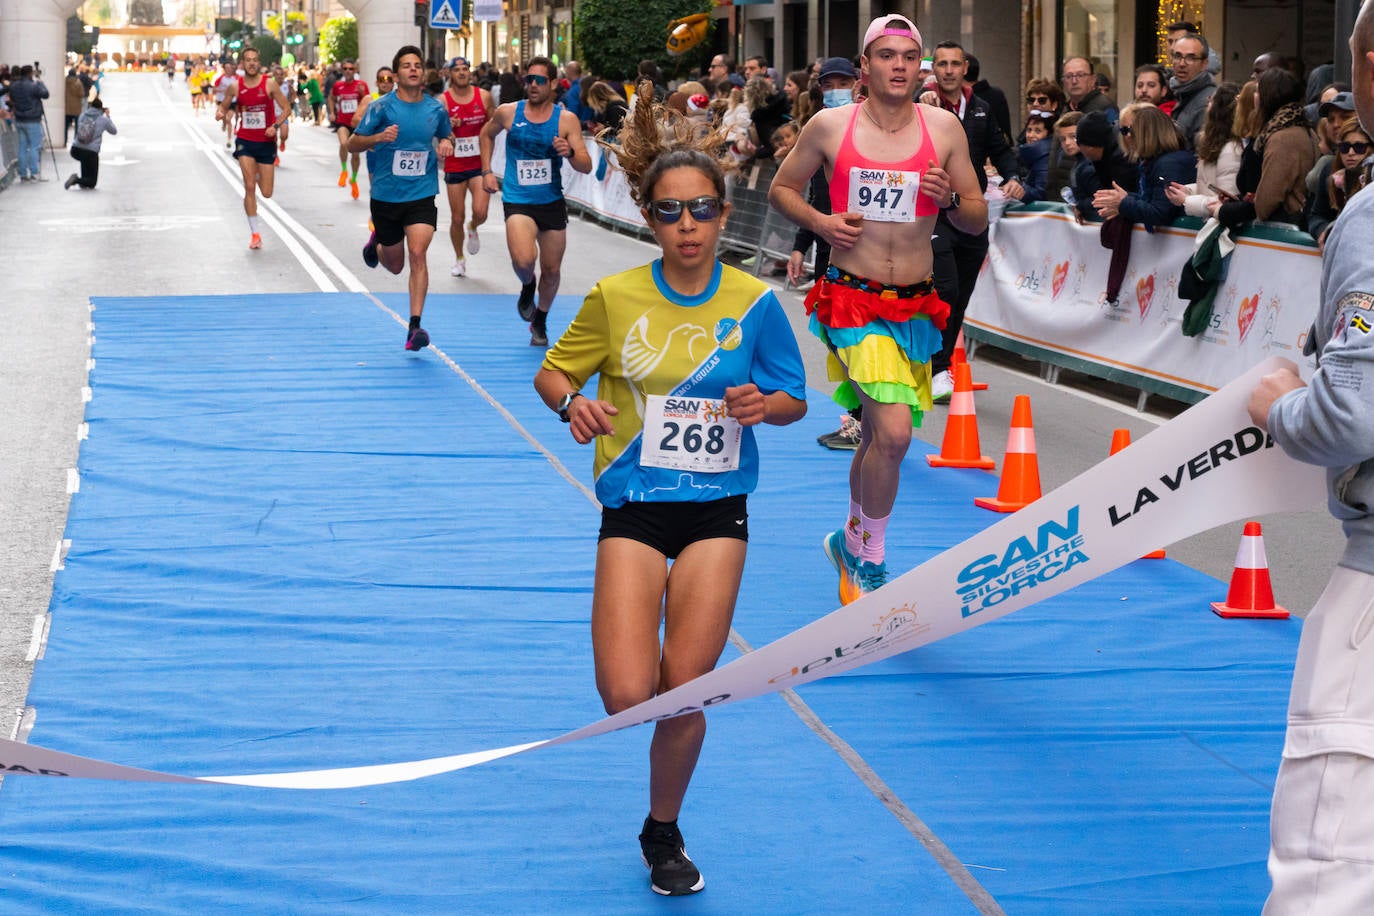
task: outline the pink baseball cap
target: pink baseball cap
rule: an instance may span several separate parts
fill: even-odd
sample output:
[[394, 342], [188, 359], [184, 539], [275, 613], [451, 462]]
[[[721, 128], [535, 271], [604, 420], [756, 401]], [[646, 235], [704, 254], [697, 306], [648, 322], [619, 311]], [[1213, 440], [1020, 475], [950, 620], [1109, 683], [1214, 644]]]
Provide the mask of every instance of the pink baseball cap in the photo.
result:
[[897, 14], [888, 14], [874, 19], [867, 28], [864, 39], [862, 50], [866, 54], [869, 46], [880, 37], [891, 35], [911, 38], [923, 49], [923, 42], [920, 34], [915, 24], [904, 16]]

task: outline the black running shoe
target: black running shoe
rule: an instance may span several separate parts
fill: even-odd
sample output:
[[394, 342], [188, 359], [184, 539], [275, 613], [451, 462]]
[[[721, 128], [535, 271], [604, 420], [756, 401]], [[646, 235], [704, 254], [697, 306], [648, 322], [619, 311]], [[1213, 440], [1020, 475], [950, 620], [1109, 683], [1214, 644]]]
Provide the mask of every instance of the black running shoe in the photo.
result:
[[379, 263], [379, 258], [377, 250], [377, 240], [376, 233], [373, 232], [368, 242], [362, 250], [362, 256], [365, 263], [369, 268], [376, 268]]
[[651, 818], [646, 818], [642, 832], [639, 837], [643, 861], [650, 870], [652, 891], [661, 895], [678, 896], [696, 893], [704, 888], [704, 879], [685, 851], [683, 838], [675, 822], [671, 824], [654, 823]]
[[521, 320], [528, 322], [533, 321], [537, 307], [535, 295], [536, 291], [536, 283], [532, 282], [522, 285], [522, 289], [518, 300], [517, 307]]
[[429, 345], [430, 341], [429, 334], [422, 328], [417, 326], [408, 330], [407, 338], [405, 349], [411, 351], [417, 351]]

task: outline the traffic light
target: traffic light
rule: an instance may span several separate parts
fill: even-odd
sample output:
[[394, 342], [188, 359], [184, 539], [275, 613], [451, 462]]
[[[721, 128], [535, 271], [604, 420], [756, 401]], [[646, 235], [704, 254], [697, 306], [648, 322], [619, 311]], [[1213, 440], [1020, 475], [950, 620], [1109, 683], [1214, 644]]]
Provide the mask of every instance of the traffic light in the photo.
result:
[[233, 34], [228, 43], [229, 49], [236, 52], [243, 47], [243, 32]]
[[415, 9], [415, 24], [418, 26], [427, 26], [429, 22], [429, 4], [428, 0], [416, 0]]

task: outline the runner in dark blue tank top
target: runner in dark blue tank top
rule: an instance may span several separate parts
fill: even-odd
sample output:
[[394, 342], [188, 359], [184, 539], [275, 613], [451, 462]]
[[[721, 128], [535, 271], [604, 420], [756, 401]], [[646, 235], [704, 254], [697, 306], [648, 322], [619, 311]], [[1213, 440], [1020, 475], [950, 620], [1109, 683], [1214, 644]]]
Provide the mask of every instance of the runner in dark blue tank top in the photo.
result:
[[[531, 346], [547, 346], [546, 317], [559, 287], [561, 264], [566, 247], [567, 208], [563, 193], [561, 169], [564, 158], [579, 172], [588, 173], [592, 166], [577, 117], [553, 101], [556, 67], [545, 57], [535, 57], [525, 69], [526, 100], [500, 105], [480, 133], [480, 153], [484, 187], [489, 193], [502, 192], [507, 242], [513, 268], [523, 287], [516, 307], [521, 319], [530, 323]], [[505, 168], [500, 182], [491, 168], [495, 137], [507, 130]]]

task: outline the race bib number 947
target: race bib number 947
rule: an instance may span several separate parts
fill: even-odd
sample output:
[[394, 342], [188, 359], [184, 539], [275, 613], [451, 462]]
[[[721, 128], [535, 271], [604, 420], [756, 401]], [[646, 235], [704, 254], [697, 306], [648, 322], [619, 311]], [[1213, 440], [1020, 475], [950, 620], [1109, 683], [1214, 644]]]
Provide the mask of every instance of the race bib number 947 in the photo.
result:
[[915, 219], [916, 200], [921, 176], [919, 172], [853, 167], [850, 172], [848, 211], [862, 213], [865, 219], [877, 222], [909, 222]]
[[731, 471], [738, 468], [742, 433], [740, 423], [726, 414], [725, 401], [700, 397], [646, 396], [640, 465], [675, 470], [713, 472]]

